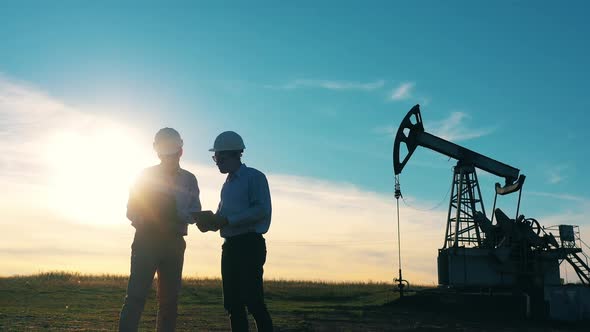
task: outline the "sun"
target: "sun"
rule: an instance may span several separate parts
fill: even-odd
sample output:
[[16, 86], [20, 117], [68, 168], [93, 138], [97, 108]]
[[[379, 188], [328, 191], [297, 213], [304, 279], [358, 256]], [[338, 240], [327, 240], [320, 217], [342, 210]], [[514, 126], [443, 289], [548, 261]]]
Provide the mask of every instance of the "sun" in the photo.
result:
[[48, 201], [49, 206], [65, 217], [81, 223], [106, 224], [120, 223], [124, 219], [129, 188], [140, 170], [147, 165], [154, 162], [149, 143], [140, 141], [130, 130], [118, 125], [110, 124], [98, 128], [71, 130], [56, 132], [48, 138], [45, 152], [49, 170], [48, 179], [50, 190]]

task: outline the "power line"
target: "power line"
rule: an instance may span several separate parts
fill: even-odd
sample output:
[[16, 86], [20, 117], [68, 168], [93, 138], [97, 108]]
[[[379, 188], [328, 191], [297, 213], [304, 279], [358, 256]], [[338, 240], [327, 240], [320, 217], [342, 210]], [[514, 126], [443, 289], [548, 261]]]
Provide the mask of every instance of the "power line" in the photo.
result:
[[390, 244], [395, 242], [391, 240], [385, 240], [383, 241], [328, 241], [320, 242], [298, 241], [283, 241], [285, 242], [280, 241], [276, 242], [277, 241], [269, 241], [274, 246], [350, 246], [365, 245], [386, 244]]
[[414, 207], [408, 203], [407, 202], [404, 197], [404, 196], [400, 194], [400, 196], [405, 205], [410, 208], [414, 210], [425, 212], [431, 211], [436, 209], [440, 207], [443, 203], [445, 203], [454, 183], [451, 183], [451, 185], [448, 189], [443, 198], [437, 204], [430, 208], [426, 209], [422, 209]]

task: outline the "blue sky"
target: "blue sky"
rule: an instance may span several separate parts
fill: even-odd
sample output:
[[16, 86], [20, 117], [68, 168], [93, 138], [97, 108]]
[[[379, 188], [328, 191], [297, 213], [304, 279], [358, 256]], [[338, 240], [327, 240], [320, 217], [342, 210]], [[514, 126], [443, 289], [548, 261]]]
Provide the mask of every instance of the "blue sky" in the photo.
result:
[[[104, 117], [149, 135], [164, 126], [174, 126], [183, 134], [186, 144], [185, 159], [202, 164], [212, 164], [207, 149], [219, 132], [230, 129], [241, 133], [246, 142], [245, 162], [266, 172], [353, 186], [361, 191], [389, 197], [393, 193], [392, 134], [407, 111], [420, 102], [426, 130], [518, 168], [527, 176], [521, 213], [537, 218], [562, 214], [584, 215], [590, 205], [589, 182], [586, 171], [590, 135], [586, 129], [590, 104], [588, 77], [590, 66], [588, 6], [585, 2], [506, 1], [492, 2], [457, 1], [375, 2], [263, 2], [174, 2], [81, 3], [72, 0], [52, 3], [3, 1], [0, 5], [0, 71], [6, 81], [31, 87], [83, 113]], [[450, 185], [452, 161], [430, 152], [418, 150], [401, 175], [402, 191], [416, 206], [429, 207], [442, 200]], [[486, 204], [491, 210], [493, 183], [501, 179], [479, 174]], [[151, 141], [144, 141], [149, 153]]]

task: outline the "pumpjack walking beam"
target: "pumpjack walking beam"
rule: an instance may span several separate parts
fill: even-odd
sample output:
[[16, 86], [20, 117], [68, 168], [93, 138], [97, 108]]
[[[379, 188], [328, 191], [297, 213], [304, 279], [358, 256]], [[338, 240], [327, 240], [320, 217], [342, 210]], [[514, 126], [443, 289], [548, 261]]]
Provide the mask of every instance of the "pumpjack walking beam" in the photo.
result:
[[[506, 179], [503, 187], [514, 185], [519, 176], [519, 169], [513, 167], [453, 143], [431, 134], [425, 132], [420, 111], [420, 106], [417, 104], [409, 111], [402, 121], [396, 135], [395, 139], [393, 157], [394, 167], [394, 171], [396, 175], [400, 174], [413, 153], [418, 146], [425, 147], [460, 161], [464, 165], [470, 165]], [[407, 146], [408, 154], [400, 161], [400, 153], [402, 142]]]

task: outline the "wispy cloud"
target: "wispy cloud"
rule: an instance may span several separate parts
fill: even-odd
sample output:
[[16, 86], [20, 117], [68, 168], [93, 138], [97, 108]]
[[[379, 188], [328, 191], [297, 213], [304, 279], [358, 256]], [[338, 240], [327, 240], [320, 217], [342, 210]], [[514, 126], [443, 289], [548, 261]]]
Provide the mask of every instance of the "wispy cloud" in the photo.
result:
[[547, 197], [562, 200], [574, 202], [583, 203], [589, 206], [590, 206], [590, 198], [568, 194], [562, 193], [551, 193], [547, 192], [531, 191], [527, 191], [527, 194], [535, 196]]
[[[118, 137], [125, 137], [132, 129], [83, 110], [73, 108], [35, 88], [3, 80], [0, 85], [1, 134], [10, 137], [9, 142], [0, 142], [0, 164], [14, 171], [1, 173], [0, 196], [11, 198], [0, 202], [0, 268], [3, 274], [34, 273], [43, 270], [72, 269], [89, 273], [128, 273], [129, 245], [134, 232], [125, 218], [125, 206], [129, 183], [117, 180], [126, 177], [118, 173], [123, 169], [135, 174], [152, 160], [143, 158], [145, 152], [151, 155], [150, 139], [126, 151], [125, 155], [113, 155], [114, 149], [96, 150], [92, 147], [113, 147], [122, 142], [108, 140], [114, 128], [119, 128]], [[273, 225], [267, 237], [270, 254], [266, 269], [268, 277], [304, 279], [345, 280], [390, 280], [394, 271], [390, 262], [394, 262], [395, 233], [391, 225], [393, 207], [390, 196], [363, 190], [351, 184], [332, 182], [306, 177], [269, 173], [268, 177], [273, 197]], [[425, 212], [401, 211], [402, 226], [407, 234], [421, 234], [420, 238], [408, 235], [403, 244], [404, 256], [413, 261], [405, 266], [408, 277], [425, 282], [435, 281], [436, 268], [432, 261], [439, 233], [433, 225], [445, 216], [443, 211]], [[185, 275], [219, 276], [219, 234], [202, 234], [192, 227], [187, 242]], [[201, 200], [205, 209], [214, 209], [218, 202], [219, 192], [224, 179], [215, 167], [183, 159], [182, 166], [197, 175], [201, 192]], [[35, 178], [22, 178], [23, 173], [42, 175]], [[79, 251], [89, 247], [102, 249], [95, 251]], [[425, 246], [422, 242], [425, 237], [431, 245]], [[141, 158], [133, 154], [140, 149]], [[30, 160], [34, 161], [34, 169], [29, 166]], [[35, 236], [30, 231], [31, 227], [36, 229]], [[105, 243], [104, 238], [114, 239]], [[333, 88], [337, 85], [324, 85]]]
[[369, 91], [375, 90], [381, 88], [385, 85], [385, 80], [380, 80], [369, 82], [341, 81], [329, 80], [301, 79], [297, 79], [282, 85], [274, 86], [276, 85], [266, 85], [265, 87], [273, 89], [292, 90], [302, 88], [316, 88], [332, 90], [346, 90]]
[[552, 173], [549, 175], [548, 182], [551, 184], [556, 184], [562, 182], [564, 179], [565, 178], [561, 175], [557, 173]]
[[380, 135], [385, 135], [389, 137], [393, 137], [396, 133], [398, 129], [399, 128], [389, 125], [385, 125], [387, 126], [378, 126], [374, 128], [373, 129], [373, 133]]
[[[118, 205], [121, 198], [126, 196], [125, 191], [142, 161], [150, 160], [149, 154], [136, 148], [136, 130], [106, 118], [74, 108], [50, 96], [39, 89], [29, 85], [15, 82], [5, 77], [0, 77], [0, 169], [0, 182], [4, 185], [1, 190], [2, 196], [12, 195], [15, 203], [19, 194], [34, 188], [48, 194], [37, 204], [53, 205], [56, 209], [64, 209], [98, 219], [109, 219], [114, 213], [109, 208], [97, 210], [92, 205], [93, 197], [109, 204]], [[124, 190], [119, 194], [95, 196], [102, 191], [107, 192], [111, 190], [115, 191]], [[96, 210], [90, 214], [82, 210]]]
[[412, 91], [415, 85], [415, 83], [411, 82], [405, 82], [400, 84], [400, 85], [393, 89], [390, 96], [391, 100], [399, 101], [400, 100], [404, 100], [408, 99], [412, 97]]
[[43, 142], [49, 132], [59, 123], [62, 127], [70, 125], [72, 117], [76, 113], [59, 102], [50, 98], [45, 94], [28, 85], [15, 83], [0, 75], [0, 138], [0, 162], [0, 170], [3, 175], [24, 178], [35, 175], [40, 167]]
[[463, 141], [488, 135], [494, 131], [494, 128], [473, 128], [475, 127], [467, 124], [471, 118], [468, 114], [461, 112], [452, 112], [447, 118], [442, 120], [433, 122], [429, 124], [425, 124], [426, 131], [440, 137], [453, 142]]
[[[472, 128], [466, 124], [470, 121], [470, 116], [462, 112], [452, 112], [448, 117], [442, 120], [435, 121], [425, 124], [426, 131], [432, 134], [453, 142], [469, 140], [470, 139], [485, 136], [490, 134], [495, 130], [492, 128]], [[392, 137], [396, 134], [398, 127], [389, 125], [387, 126], [378, 126], [372, 129], [374, 133], [380, 135], [384, 135]]]
[[[396, 270], [396, 234], [394, 224], [394, 204], [391, 195], [372, 192], [350, 184], [278, 173], [267, 173], [273, 198], [273, 219], [270, 232], [266, 234], [269, 257], [264, 271], [269, 278], [390, 281]], [[113, 157], [108, 150], [100, 173], [82, 168], [79, 173], [68, 173], [66, 177], [75, 179], [72, 194], [89, 201], [82, 214], [74, 216], [59, 214], [50, 203], [55, 196], [69, 191], [68, 184], [62, 184], [57, 188], [38, 179], [21, 179], [17, 176], [5, 173], [0, 176], [0, 196], [8, 198], [0, 201], [0, 270], [2, 274], [30, 273], [55, 270], [75, 270], [87, 273], [128, 273], [129, 247], [133, 237], [133, 229], [125, 218], [127, 184], [108, 180], [123, 166], [135, 172], [146, 165], [144, 159], [129, 161], [125, 158], [139, 159], [134, 155]], [[12, 165], [25, 165], [26, 160], [51, 148], [46, 134], [56, 131], [67, 131], [79, 133], [76, 137], [85, 140], [85, 135], [106, 124], [112, 129], [114, 124], [93, 115], [69, 108], [66, 104], [33, 88], [3, 82], [0, 86], [0, 130], [11, 137], [10, 144], [0, 146], [0, 152], [13, 148], [23, 153], [10, 155]], [[405, 208], [400, 211], [405, 276], [414, 282], [429, 283], [436, 281], [436, 253], [444, 233], [445, 207], [432, 211], [419, 211]], [[192, 225], [187, 240], [184, 276], [219, 276], [220, 239], [217, 233], [200, 234]], [[183, 159], [181, 166], [197, 175], [201, 192], [201, 200], [205, 209], [215, 209], [224, 178], [215, 167]], [[38, 131], [37, 117], [48, 112], [60, 112], [61, 118], [51, 122], [49, 131]], [[406, 197], [414, 205], [430, 207], [435, 203]], [[41, 157], [35, 164], [44, 169], [43, 174], [52, 175]], [[97, 199], [88, 199], [96, 189], [103, 194]], [[65, 151], [76, 156], [84, 157], [84, 151]], [[6, 164], [7, 156], [0, 154], [0, 164]], [[148, 140], [144, 151], [151, 153]], [[32, 172], [22, 166], [21, 172]], [[121, 142], [108, 142], [111, 147]], [[79, 248], [99, 248], [95, 250], [83, 250]], [[580, 221], [588, 215], [579, 214]], [[106, 216], [102, 210], [111, 210]], [[51, 121], [49, 116], [41, 118]], [[125, 133], [130, 129], [122, 127]]]
[[422, 96], [418, 96], [417, 99], [418, 99], [418, 103], [422, 106], [426, 106], [430, 105], [431, 100], [430, 97]]
[[567, 180], [566, 170], [570, 167], [567, 165], [556, 165], [549, 168], [545, 171], [547, 178], [547, 183], [552, 184], [557, 184], [563, 182], [566, 178]]

